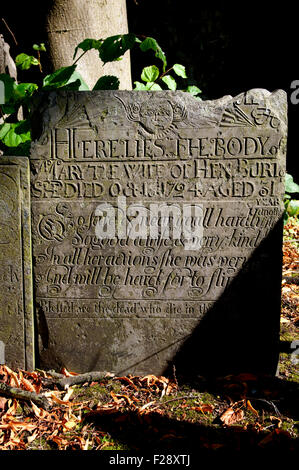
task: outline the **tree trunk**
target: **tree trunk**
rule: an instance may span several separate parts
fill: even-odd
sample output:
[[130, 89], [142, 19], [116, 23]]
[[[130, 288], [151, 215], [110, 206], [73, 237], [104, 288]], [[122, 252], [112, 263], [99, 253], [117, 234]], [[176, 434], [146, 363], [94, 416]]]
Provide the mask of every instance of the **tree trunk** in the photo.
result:
[[[72, 64], [72, 60], [75, 47], [83, 40], [87, 38], [98, 39], [118, 34], [124, 34], [128, 32], [126, 4], [126, 0], [54, 0], [47, 17], [47, 30], [51, 60], [55, 69]], [[120, 81], [120, 89], [132, 89], [129, 51], [128, 50], [122, 60], [110, 63], [103, 66], [103, 62], [99, 58], [98, 51], [93, 50], [86, 53], [79, 61], [77, 67], [77, 69], [91, 90], [101, 75], [116, 75]]]

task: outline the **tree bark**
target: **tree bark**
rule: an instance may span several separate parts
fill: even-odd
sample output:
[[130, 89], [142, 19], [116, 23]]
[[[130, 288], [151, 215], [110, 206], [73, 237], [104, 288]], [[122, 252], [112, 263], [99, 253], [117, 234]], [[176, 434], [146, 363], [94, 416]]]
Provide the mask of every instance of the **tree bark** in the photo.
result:
[[[53, 65], [55, 69], [72, 64], [72, 60], [75, 47], [83, 40], [87, 38], [98, 39], [118, 34], [124, 34], [128, 32], [128, 27], [126, 5], [126, 0], [54, 0], [47, 16], [47, 22], [46, 26], [48, 37], [49, 51]], [[78, 61], [77, 70], [81, 75], [91, 90], [101, 75], [116, 75], [120, 81], [120, 89], [132, 89], [129, 51], [126, 52], [122, 60], [106, 64], [103, 68], [103, 62], [99, 59], [98, 51], [89, 51]]]
[[2, 34], [0, 34], [0, 73], [3, 74], [7, 73], [13, 78], [17, 81], [17, 73], [16, 66], [9, 52], [10, 48], [9, 44], [5, 42], [4, 38]]

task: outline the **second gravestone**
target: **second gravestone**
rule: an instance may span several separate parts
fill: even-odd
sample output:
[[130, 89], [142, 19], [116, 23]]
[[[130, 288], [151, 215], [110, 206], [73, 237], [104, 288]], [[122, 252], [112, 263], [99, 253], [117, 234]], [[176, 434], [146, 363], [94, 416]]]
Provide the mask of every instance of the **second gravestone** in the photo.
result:
[[201, 102], [184, 92], [56, 92], [40, 96], [33, 117], [35, 132], [31, 158], [31, 176], [34, 270], [39, 360], [43, 367], [66, 367], [74, 371], [105, 370], [117, 373], [168, 373], [175, 364], [176, 370], [205, 375], [244, 371], [274, 372], [277, 364], [280, 303], [282, 225], [286, 142], [286, 94], [282, 91], [251, 90], [234, 98], [229, 96], [218, 100]]

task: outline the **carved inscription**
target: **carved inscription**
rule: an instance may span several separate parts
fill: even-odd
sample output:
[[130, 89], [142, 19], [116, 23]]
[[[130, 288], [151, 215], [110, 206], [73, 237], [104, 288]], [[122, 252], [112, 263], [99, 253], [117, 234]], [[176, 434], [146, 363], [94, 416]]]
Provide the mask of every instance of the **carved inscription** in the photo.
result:
[[[42, 117], [45, 126], [33, 144], [31, 157], [35, 291], [39, 315], [46, 319], [54, 336], [70, 322], [84, 319], [97, 330], [101, 324], [106, 336], [111, 322], [128, 331], [137, 327], [134, 341], [127, 333], [120, 348], [130, 352], [137, 347], [146, 332], [142, 328], [150, 320], [160, 348], [164, 345], [157, 322], [175, 319], [178, 327], [166, 341], [181, 344], [181, 339], [192, 332], [195, 324], [208, 313], [247, 267], [252, 255], [269, 235], [279, 221], [283, 212], [282, 197], [284, 189], [284, 159], [286, 144], [284, 114], [277, 105], [277, 95], [259, 89], [233, 98], [201, 103], [182, 93], [134, 93], [129, 92], [59, 93], [44, 99], [50, 106]], [[97, 227], [105, 227], [104, 215], [98, 208], [103, 202], [113, 216], [108, 223], [114, 227], [114, 236], [98, 237]], [[185, 224], [195, 232], [201, 227], [196, 249], [186, 249]], [[75, 359], [64, 356], [74, 368], [86, 369], [88, 361], [81, 360], [79, 351]], [[174, 353], [173, 347], [155, 361], [159, 371]], [[200, 213], [186, 218], [183, 213], [186, 203], [200, 207]], [[115, 370], [126, 364], [118, 354], [109, 365]], [[147, 369], [143, 348], [138, 353], [141, 371]], [[105, 343], [105, 355], [117, 350], [115, 337], [110, 346]], [[160, 349], [147, 337], [148, 352]], [[95, 348], [99, 348], [102, 340], [93, 339]], [[70, 333], [69, 341], [75, 341], [76, 333]], [[98, 363], [106, 364], [102, 353]]]

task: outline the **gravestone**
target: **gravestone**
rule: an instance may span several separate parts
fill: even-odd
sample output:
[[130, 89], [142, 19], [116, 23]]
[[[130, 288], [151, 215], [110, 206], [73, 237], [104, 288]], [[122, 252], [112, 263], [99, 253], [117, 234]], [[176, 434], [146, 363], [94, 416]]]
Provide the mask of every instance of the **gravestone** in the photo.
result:
[[5, 344], [0, 339], [0, 365], [5, 364]]
[[0, 336], [2, 356], [2, 360], [11, 366], [30, 369], [34, 368], [33, 308], [32, 274], [30, 198], [30, 185], [29, 162], [28, 157], [0, 157], [0, 279], [1, 283], [0, 296]]
[[42, 367], [66, 367], [77, 372], [92, 370], [106, 370], [118, 373], [167, 373], [175, 366], [177, 371], [213, 375], [241, 371], [275, 372], [277, 362], [280, 307], [282, 225], [287, 123], [286, 92], [255, 89], [235, 97], [227, 96], [215, 101], [201, 101], [184, 92], [137, 92], [115, 91], [80, 92], [52, 92], [38, 96], [33, 114], [34, 136], [31, 154], [31, 186], [35, 299], [40, 363]]

